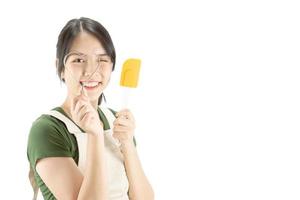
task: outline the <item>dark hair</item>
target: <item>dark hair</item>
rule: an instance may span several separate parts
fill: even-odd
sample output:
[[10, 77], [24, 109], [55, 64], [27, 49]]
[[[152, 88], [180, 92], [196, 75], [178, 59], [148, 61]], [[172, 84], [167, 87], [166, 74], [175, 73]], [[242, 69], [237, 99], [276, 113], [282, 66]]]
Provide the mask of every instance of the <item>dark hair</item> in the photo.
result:
[[[57, 69], [57, 73], [61, 81], [65, 80], [61, 78], [61, 74], [65, 69], [63, 61], [65, 55], [69, 53], [73, 41], [78, 34], [84, 31], [91, 34], [97, 38], [102, 45], [106, 52], [110, 57], [113, 64], [112, 71], [114, 71], [115, 66], [116, 56], [115, 49], [111, 38], [107, 30], [98, 22], [94, 20], [87, 18], [82, 17], [78, 19], [73, 19], [67, 22], [68, 23], [64, 26], [59, 35], [56, 47]], [[98, 105], [100, 105], [102, 101], [102, 97], [106, 103], [105, 95], [102, 93], [98, 100]]]

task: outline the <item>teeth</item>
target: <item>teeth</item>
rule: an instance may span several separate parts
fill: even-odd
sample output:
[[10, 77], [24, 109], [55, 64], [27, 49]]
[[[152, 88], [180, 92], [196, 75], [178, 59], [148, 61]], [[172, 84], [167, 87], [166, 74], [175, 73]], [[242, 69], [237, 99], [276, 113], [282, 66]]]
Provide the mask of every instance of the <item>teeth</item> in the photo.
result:
[[94, 87], [98, 85], [100, 83], [98, 82], [82, 82], [83, 86], [92, 87]]

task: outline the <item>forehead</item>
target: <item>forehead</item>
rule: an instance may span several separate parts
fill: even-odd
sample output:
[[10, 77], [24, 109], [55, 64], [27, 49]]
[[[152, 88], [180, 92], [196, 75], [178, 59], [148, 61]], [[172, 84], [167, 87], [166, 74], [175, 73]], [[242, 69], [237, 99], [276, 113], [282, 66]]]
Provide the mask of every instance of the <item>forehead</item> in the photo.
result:
[[78, 34], [73, 41], [72, 46], [71, 44], [70, 52], [73, 51], [82, 52], [80, 53], [89, 54], [104, 54], [106, 53], [101, 43], [96, 37], [89, 33], [85, 32], [82, 32]]

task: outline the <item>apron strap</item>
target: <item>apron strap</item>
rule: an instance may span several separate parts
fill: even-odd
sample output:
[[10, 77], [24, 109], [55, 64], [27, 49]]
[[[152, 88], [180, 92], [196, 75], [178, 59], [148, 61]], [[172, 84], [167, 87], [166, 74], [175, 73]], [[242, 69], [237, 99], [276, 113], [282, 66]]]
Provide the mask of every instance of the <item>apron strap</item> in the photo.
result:
[[113, 125], [113, 123], [116, 117], [114, 115], [111, 110], [110, 110], [106, 107], [99, 107], [104, 114], [108, 121], [110, 129], [112, 129]]
[[78, 166], [81, 172], [84, 174], [85, 169], [86, 156], [87, 144], [87, 140], [86, 133], [82, 132], [71, 120], [59, 112], [54, 110], [52, 110], [47, 113], [63, 122], [66, 126], [68, 130], [71, 134], [74, 134], [76, 138], [79, 151], [79, 159]]
[[69, 132], [73, 134], [82, 133], [82, 131], [67, 117], [61, 113], [55, 110], [51, 110], [46, 113], [46, 114], [50, 115], [58, 119], [63, 122], [66, 126]]
[[117, 139], [112, 136], [113, 131], [113, 127], [114, 127], [113, 123], [116, 118], [115, 116], [109, 108], [105, 107], [99, 107], [104, 114], [109, 124], [109, 128], [110, 127], [108, 130], [104, 131], [105, 134], [107, 139], [116, 147], [119, 148], [121, 144]]
[[38, 199], [37, 198], [38, 193], [39, 189], [39, 187], [37, 185], [35, 181], [34, 173], [32, 168], [30, 164], [29, 165], [29, 169], [30, 167], [29, 174], [29, 178], [31, 185], [33, 189], [34, 194], [33, 199], [34, 200]]

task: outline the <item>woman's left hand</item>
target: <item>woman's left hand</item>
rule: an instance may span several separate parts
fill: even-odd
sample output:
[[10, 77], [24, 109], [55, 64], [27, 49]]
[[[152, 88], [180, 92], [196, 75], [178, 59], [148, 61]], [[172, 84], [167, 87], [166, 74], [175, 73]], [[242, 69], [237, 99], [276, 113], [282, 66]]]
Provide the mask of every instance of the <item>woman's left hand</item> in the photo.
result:
[[127, 144], [133, 142], [133, 139], [135, 127], [135, 120], [132, 114], [129, 109], [124, 109], [116, 113], [116, 118], [113, 124], [114, 124], [113, 133], [113, 137], [114, 137], [119, 140], [121, 144]]

